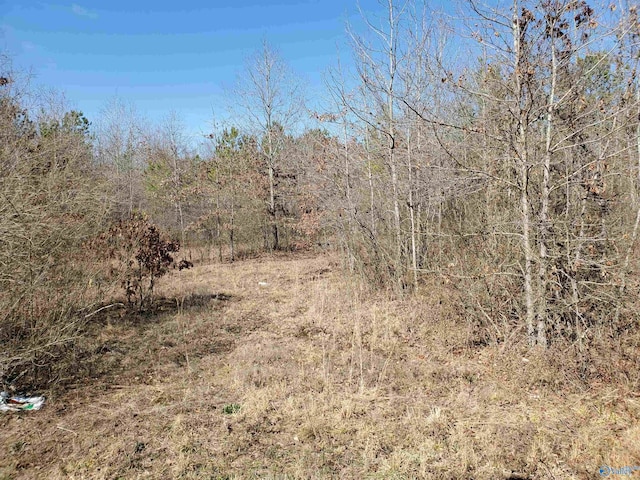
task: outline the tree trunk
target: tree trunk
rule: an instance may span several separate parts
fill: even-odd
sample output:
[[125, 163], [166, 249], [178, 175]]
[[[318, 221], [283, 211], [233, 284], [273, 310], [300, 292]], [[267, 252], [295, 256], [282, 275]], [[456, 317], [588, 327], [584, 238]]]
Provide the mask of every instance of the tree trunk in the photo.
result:
[[230, 228], [229, 232], [230, 252], [231, 262], [235, 262], [234, 228], [234, 207], [233, 200], [231, 204], [230, 215]]
[[404, 268], [402, 257], [402, 239], [398, 181], [395, 151], [395, 129], [394, 106], [394, 98], [395, 78], [397, 61], [395, 44], [396, 40], [395, 24], [393, 0], [389, 0], [388, 5], [389, 25], [390, 25], [388, 58], [389, 64], [389, 74], [387, 94], [387, 133], [389, 137], [388, 157], [391, 174], [393, 201], [394, 224], [396, 245], [395, 246], [395, 270], [399, 284], [402, 286], [404, 273]]
[[518, 0], [513, 1], [513, 19], [512, 23], [514, 47], [514, 69], [517, 118], [518, 122], [516, 148], [516, 160], [519, 164], [519, 169], [521, 196], [521, 208], [522, 234], [521, 238], [524, 257], [524, 297], [526, 310], [525, 315], [528, 340], [531, 346], [535, 346], [536, 340], [534, 321], [536, 317], [533, 280], [533, 265], [534, 259], [531, 236], [531, 207], [528, 188], [530, 179], [527, 140], [527, 132], [525, 128], [527, 120], [523, 105], [524, 89], [522, 82], [522, 70], [524, 63], [520, 41], [521, 36]]
[[272, 250], [279, 250], [279, 235], [276, 202], [274, 160], [275, 162], [275, 149], [273, 143], [273, 125], [272, 125], [270, 113], [267, 113], [267, 157], [268, 165], [269, 187], [269, 213], [273, 239]]
[[[548, 99], [546, 120], [545, 143], [541, 199], [540, 222], [539, 255], [539, 272], [537, 324], [537, 344], [546, 348], [547, 344], [546, 332], [547, 310], [548, 263], [547, 254], [547, 245], [550, 223], [549, 214], [551, 161], [552, 153], [551, 148], [554, 120], [555, 96], [557, 77], [557, 63], [555, 39], [552, 34], [551, 43], [551, 59], [552, 63], [551, 76], [551, 85]], [[548, 26], [553, 33], [556, 24], [552, 24]]]
[[417, 260], [416, 231], [416, 219], [414, 199], [413, 170], [411, 151], [411, 132], [409, 128], [407, 131], [407, 156], [409, 180], [409, 207], [411, 230], [411, 253], [414, 287], [417, 288], [418, 284], [418, 275], [417, 271], [418, 267]]

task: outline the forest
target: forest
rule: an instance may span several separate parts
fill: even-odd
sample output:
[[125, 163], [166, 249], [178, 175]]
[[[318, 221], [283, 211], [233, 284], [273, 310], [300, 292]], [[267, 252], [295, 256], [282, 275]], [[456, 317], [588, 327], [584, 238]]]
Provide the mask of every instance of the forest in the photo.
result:
[[364, 30], [347, 27], [348, 44], [342, 53], [352, 59], [327, 71], [323, 97], [312, 99], [277, 47], [265, 40], [248, 60], [231, 92], [234, 116], [195, 142], [187, 138], [180, 118], [175, 113], [156, 125], [145, 120], [135, 107], [115, 97], [99, 118], [86, 118], [79, 109], [66, 107], [60, 96], [31, 90], [27, 74], [14, 70], [8, 54], [0, 66], [0, 325], [0, 376], [6, 388], [50, 388], [67, 383], [69, 354], [76, 362], [90, 322], [116, 308], [144, 317], [166, 301], [157, 291], [165, 275], [177, 281], [195, 265], [211, 264], [226, 268], [256, 258], [293, 258], [313, 254], [335, 259], [340, 275], [356, 279], [369, 296], [383, 295], [390, 301], [436, 303], [442, 314], [466, 331], [465, 349], [495, 348], [521, 356], [535, 353], [579, 382], [619, 382], [638, 390], [640, 263], [640, 22], [637, 5], [623, 1], [600, 6], [588, 0], [515, 0], [505, 10], [474, 0], [458, 1], [459, 16], [450, 17], [422, 3], [387, 0], [381, 17], [363, 14]]

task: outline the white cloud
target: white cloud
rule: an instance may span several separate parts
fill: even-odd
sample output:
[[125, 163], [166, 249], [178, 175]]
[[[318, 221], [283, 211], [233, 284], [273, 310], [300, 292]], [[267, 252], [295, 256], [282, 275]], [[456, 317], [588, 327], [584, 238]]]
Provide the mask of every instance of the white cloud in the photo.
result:
[[76, 4], [72, 4], [71, 9], [74, 14], [78, 16], [94, 19], [98, 17], [97, 13], [93, 11], [91, 11], [81, 6]]

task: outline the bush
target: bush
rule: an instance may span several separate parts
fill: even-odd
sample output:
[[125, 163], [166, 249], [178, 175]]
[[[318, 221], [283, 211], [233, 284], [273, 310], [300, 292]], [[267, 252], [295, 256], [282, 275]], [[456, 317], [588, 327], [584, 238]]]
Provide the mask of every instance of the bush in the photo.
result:
[[[109, 207], [102, 194], [101, 183], [93, 173], [90, 143], [86, 133], [69, 125], [69, 117], [46, 112], [34, 120], [19, 101], [21, 94], [12, 82], [0, 86], [0, 249], [0, 345], [0, 382], [11, 383], [29, 378], [31, 373], [54, 361], [51, 355], [73, 344], [84, 324], [83, 310], [100, 302], [102, 291], [88, 287], [97, 270], [95, 263], [86, 253], [82, 244], [103, 229]], [[86, 120], [77, 111], [74, 118]]]
[[175, 262], [172, 254], [178, 252], [180, 248], [179, 243], [168, 239], [143, 214], [135, 214], [125, 221], [120, 221], [115, 224], [91, 243], [93, 249], [97, 251], [104, 259], [112, 262], [110, 276], [118, 280], [124, 290], [127, 303], [130, 308], [136, 308], [139, 312], [152, 307], [156, 280], [166, 274], [169, 267]]

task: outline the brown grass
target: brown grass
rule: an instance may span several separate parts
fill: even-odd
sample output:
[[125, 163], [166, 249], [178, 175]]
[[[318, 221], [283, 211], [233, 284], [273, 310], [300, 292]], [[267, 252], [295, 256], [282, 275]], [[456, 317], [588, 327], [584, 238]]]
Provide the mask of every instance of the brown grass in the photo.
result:
[[330, 258], [299, 255], [256, 258], [232, 264], [202, 264], [162, 279], [159, 293], [166, 297], [164, 313], [133, 320], [113, 315], [96, 318], [93, 354], [79, 360], [92, 378], [52, 393], [43, 411], [0, 416], [0, 479], [225, 478], [323, 478], [546, 479], [597, 478], [599, 465], [640, 465], [640, 399], [633, 384], [581, 380], [555, 358], [513, 347], [473, 347], [472, 333], [447, 307], [447, 291], [435, 288], [418, 299], [396, 300], [373, 294], [343, 274]]

